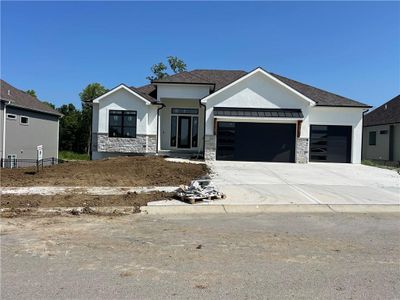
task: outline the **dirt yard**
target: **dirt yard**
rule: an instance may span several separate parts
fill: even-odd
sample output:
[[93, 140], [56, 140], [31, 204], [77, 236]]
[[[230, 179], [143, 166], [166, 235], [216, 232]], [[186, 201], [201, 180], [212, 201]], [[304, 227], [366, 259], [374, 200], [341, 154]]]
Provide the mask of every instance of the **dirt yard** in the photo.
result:
[[84, 161], [66, 162], [62, 164], [45, 168], [36, 174], [35, 168], [28, 169], [24, 168], [18, 169], [5, 169], [1, 170], [1, 187], [11, 186], [15, 187], [22, 186], [133, 186], [177, 186], [183, 184], [187, 184], [193, 179], [207, 174], [208, 170], [205, 164], [195, 164], [171, 162], [159, 157], [120, 157], [94, 161]]
[[95, 195], [81, 194], [59, 195], [50, 196], [36, 195], [1, 195], [0, 208], [34, 208], [43, 207], [41, 208], [50, 207], [94, 207], [117, 206], [129, 206], [138, 207], [146, 205], [150, 201], [154, 201], [171, 198], [172, 194], [171, 193], [157, 192], [151, 193], [128, 193], [124, 195]]

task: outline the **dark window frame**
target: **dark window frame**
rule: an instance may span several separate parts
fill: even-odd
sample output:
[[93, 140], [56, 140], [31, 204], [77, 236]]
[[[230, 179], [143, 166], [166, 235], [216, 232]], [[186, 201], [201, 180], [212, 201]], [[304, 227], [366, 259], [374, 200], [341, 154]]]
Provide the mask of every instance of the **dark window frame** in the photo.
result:
[[[109, 134], [108, 134], [110, 138], [136, 138], [137, 134], [137, 111], [133, 110], [109, 110]], [[128, 115], [132, 115], [135, 117], [134, 126], [129, 125], [125, 125], [125, 116], [130, 116]], [[118, 125], [111, 125], [110, 121], [112, 116], [114, 116], [115, 115], [119, 115], [121, 119], [120, 124]], [[125, 133], [125, 129], [134, 129], [133, 135], [131, 136], [126, 136]], [[118, 128], [120, 133], [121, 134], [115, 135], [111, 134], [115, 131], [111, 129], [115, 129]]]
[[371, 146], [376, 146], [376, 131], [370, 131], [368, 137], [368, 144]]
[[170, 142], [170, 146], [172, 147], [176, 147], [177, 145], [177, 130], [178, 124], [177, 126], [178, 120], [178, 116], [173, 116], [175, 115], [171, 116], [171, 125]]
[[198, 115], [199, 113], [199, 112], [198, 108], [171, 108], [171, 114], [177, 115], [181, 114], [188, 115]]
[[[29, 117], [27, 116], [22, 116], [21, 114], [20, 118], [20, 122], [18, 122], [22, 125], [27, 126], [29, 125]], [[25, 122], [22, 120], [26, 120], [26, 122]]]

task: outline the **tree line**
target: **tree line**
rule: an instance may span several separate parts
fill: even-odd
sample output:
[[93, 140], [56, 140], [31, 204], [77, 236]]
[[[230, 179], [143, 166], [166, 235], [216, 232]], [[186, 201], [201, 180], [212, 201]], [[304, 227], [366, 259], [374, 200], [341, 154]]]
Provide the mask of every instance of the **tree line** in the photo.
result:
[[[92, 105], [92, 101], [110, 90], [99, 83], [91, 83], [85, 87], [79, 95], [81, 102], [81, 107], [77, 108], [73, 103], [64, 104], [59, 107], [55, 107], [55, 105], [49, 102], [42, 101], [57, 110], [64, 116], [60, 118], [59, 131], [59, 151], [70, 151], [78, 153], [90, 153], [91, 147], [91, 143]], [[172, 74], [174, 74], [185, 71], [187, 67], [184, 61], [175, 56], [168, 56], [167, 61], [169, 68], [163, 62], [153, 65], [151, 68], [152, 76], [145, 77], [150, 81], [164, 78]], [[25, 92], [37, 98], [35, 90], [30, 89]]]

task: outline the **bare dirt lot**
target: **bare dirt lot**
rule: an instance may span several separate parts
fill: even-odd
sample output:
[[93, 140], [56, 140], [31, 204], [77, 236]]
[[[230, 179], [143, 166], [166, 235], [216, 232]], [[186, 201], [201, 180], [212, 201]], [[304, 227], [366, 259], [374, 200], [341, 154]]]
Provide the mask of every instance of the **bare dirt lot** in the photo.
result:
[[172, 194], [171, 193], [157, 192], [151, 193], [129, 193], [122, 195], [95, 195], [81, 194], [59, 195], [50, 196], [38, 195], [1, 195], [0, 208], [18, 208], [59, 207], [93, 207], [116, 206], [129, 206], [138, 207], [146, 205], [149, 201], [153, 201], [171, 198]]
[[168, 186], [187, 184], [196, 177], [202, 176], [207, 174], [207, 168], [205, 164], [198, 164], [180, 163], [167, 161], [160, 157], [120, 157], [94, 161], [82, 161], [68, 162], [50, 167], [46, 167], [37, 174], [35, 168], [28, 169], [24, 168], [18, 169], [3, 169], [1, 172], [1, 186], [78, 186]]
[[[74, 187], [137, 187], [160, 186], [177, 186], [188, 183], [195, 178], [206, 175], [208, 170], [205, 164], [196, 164], [172, 162], [160, 157], [120, 157], [96, 161], [81, 161], [69, 162], [45, 168], [36, 173], [34, 168], [28, 169], [2, 169], [1, 174], [1, 187], [22, 187], [45, 186]], [[72, 191], [66, 194], [44, 195], [37, 194], [29, 195], [1, 195], [0, 208], [36, 208], [59, 207], [92, 207], [115, 206], [130, 206], [138, 208], [152, 201], [171, 198], [172, 194], [163, 192], [145, 192], [141, 193], [127, 192], [123, 194], [105, 195], [74, 192]]]

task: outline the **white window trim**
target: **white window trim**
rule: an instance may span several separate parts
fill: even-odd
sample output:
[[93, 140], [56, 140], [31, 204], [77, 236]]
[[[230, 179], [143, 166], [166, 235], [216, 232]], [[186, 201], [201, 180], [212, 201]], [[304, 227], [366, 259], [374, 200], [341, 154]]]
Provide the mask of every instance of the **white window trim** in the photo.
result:
[[17, 120], [17, 115], [15, 114], [7, 113], [7, 119], [12, 120]]
[[[19, 119], [19, 121], [20, 125], [27, 126], [30, 124], [29, 119], [29, 117], [27, 116], [21, 115]], [[22, 123], [22, 118], [27, 118], [27, 123]]]

